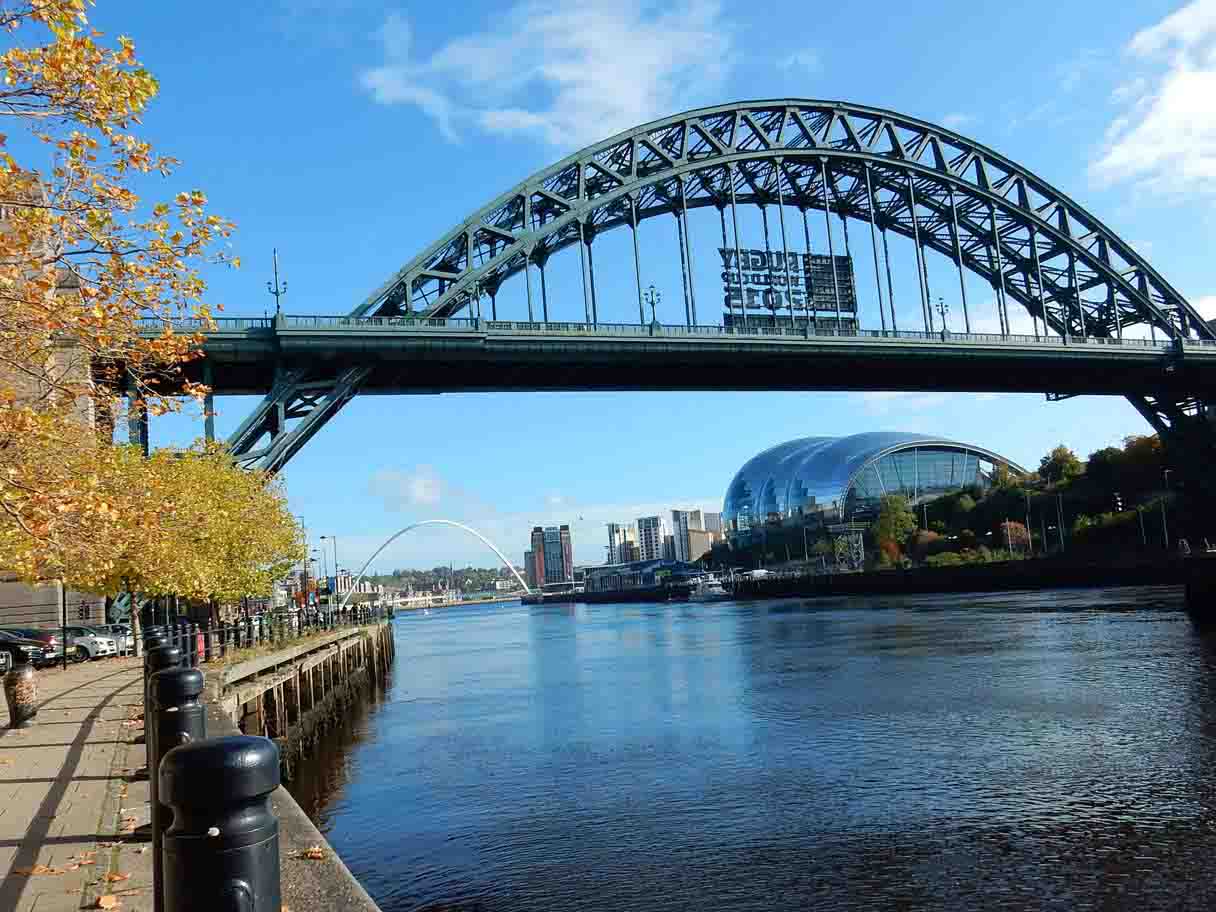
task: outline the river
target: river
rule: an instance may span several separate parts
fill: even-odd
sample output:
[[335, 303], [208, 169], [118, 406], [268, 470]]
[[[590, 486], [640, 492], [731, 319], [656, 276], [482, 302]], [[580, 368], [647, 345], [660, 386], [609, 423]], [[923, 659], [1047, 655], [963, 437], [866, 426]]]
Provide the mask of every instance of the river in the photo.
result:
[[388, 690], [351, 720], [302, 771], [292, 790], [385, 912], [412, 910], [614, 910], [935, 909], [1210, 909], [1216, 906], [1216, 646], [1190, 626], [1177, 589], [1155, 588], [944, 596], [656, 605], [453, 608], [398, 617], [396, 666]]

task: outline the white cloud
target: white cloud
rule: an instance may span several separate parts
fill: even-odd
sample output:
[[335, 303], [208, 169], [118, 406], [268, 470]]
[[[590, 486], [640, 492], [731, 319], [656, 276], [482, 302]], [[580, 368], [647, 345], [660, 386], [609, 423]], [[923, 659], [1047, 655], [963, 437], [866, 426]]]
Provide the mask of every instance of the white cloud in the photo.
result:
[[383, 499], [387, 508], [394, 509], [432, 507], [439, 504], [445, 493], [446, 486], [433, 467], [428, 465], [420, 465], [411, 470], [382, 469], [373, 474], [369, 484], [370, 492]]
[[1216, 319], [1216, 295], [1202, 296], [1194, 300], [1193, 305], [1198, 312], [1206, 319], [1211, 320]]
[[970, 123], [974, 122], [975, 118], [969, 115], [961, 113], [951, 113], [942, 117], [940, 120], [941, 125], [953, 130], [957, 130]]
[[384, 50], [384, 63], [360, 74], [360, 82], [378, 103], [415, 105], [434, 119], [445, 138], [456, 139], [460, 131], [474, 129], [492, 133], [533, 135], [554, 146], [579, 146], [711, 98], [720, 86], [731, 61], [731, 31], [717, 0], [680, 0], [659, 11], [636, 0], [592, 0], [580, 5], [561, 4], [553, 0], [524, 0], [495, 17], [487, 29], [450, 40], [428, 56], [415, 54], [415, 33], [402, 13], [390, 13], [378, 33]]
[[814, 49], [804, 48], [789, 54], [781, 60], [781, 67], [788, 69], [801, 69], [812, 73], [817, 72], [822, 68], [822, 62], [820, 56]]
[[1090, 176], [1101, 185], [1126, 182], [1150, 191], [1177, 193], [1192, 191], [1216, 193], [1216, 0], [1195, 0], [1156, 24], [1135, 34], [1125, 50], [1136, 69], [1115, 92], [1112, 99], [1123, 109], [1108, 127], [1099, 157], [1090, 166]]

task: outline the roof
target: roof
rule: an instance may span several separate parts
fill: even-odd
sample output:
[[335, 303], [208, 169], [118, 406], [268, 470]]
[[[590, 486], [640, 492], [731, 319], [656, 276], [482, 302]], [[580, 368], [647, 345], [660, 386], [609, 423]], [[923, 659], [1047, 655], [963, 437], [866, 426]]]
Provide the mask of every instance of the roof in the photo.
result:
[[739, 469], [727, 490], [724, 505], [724, 518], [733, 519], [739, 515], [765, 516], [772, 513], [783, 514], [813, 499], [817, 504], [825, 504], [842, 497], [857, 474], [872, 461], [891, 451], [921, 448], [944, 449], [971, 452], [994, 462], [1007, 464], [1020, 471], [1012, 462], [981, 447], [930, 435], [906, 432], [866, 432], [843, 437], [805, 437], [781, 443], [756, 455]]

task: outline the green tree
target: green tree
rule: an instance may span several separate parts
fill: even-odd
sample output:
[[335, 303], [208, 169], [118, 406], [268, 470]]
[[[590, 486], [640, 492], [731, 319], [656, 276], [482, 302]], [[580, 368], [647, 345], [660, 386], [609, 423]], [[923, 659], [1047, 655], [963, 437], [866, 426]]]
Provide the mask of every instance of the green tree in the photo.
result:
[[1121, 479], [1124, 473], [1125, 455], [1122, 449], [1115, 447], [1105, 447], [1091, 454], [1087, 460], [1085, 474], [1088, 479], [1106, 493], [1112, 493], [1120, 489]]
[[882, 497], [879, 514], [870, 529], [874, 541], [881, 547], [888, 542], [901, 546], [917, 528], [917, 522], [906, 497], [899, 495], [887, 495]]
[[1073, 451], [1061, 443], [1040, 460], [1039, 475], [1045, 482], [1053, 484], [1079, 476], [1083, 473], [1082, 463]]

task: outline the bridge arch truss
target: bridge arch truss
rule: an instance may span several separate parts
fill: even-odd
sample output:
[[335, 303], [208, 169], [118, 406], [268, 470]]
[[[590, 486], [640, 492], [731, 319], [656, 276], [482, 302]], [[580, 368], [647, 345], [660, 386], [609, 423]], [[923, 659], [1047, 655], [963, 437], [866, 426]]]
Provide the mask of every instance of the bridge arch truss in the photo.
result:
[[[928, 330], [933, 322], [923, 249], [931, 249], [991, 285], [1004, 331], [1008, 331], [1010, 300], [1023, 307], [1045, 330], [1066, 337], [1118, 338], [1139, 326], [1169, 338], [1214, 338], [1211, 328], [1186, 300], [1127, 243], [1081, 206], [1037, 176], [998, 153], [949, 130], [887, 110], [843, 103], [791, 99], [730, 104], [692, 111], [626, 131], [544, 169], [474, 213], [409, 262], [356, 309], [355, 316], [393, 316], [410, 310], [434, 317], [476, 310], [481, 295], [494, 295], [504, 281], [529, 266], [542, 268], [554, 252], [577, 245], [581, 248], [586, 313], [594, 315], [594, 280], [589, 248], [598, 234], [666, 215], [680, 222], [681, 254], [691, 259], [686, 212], [715, 206], [725, 217], [740, 205], [779, 206], [783, 223], [785, 207], [865, 222], [871, 231], [880, 310], [885, 324], [894, 288], [883, 289], [878, 261], [889, 231], [913, 241], [917, 248], [921, 304]], [[960, 279], [965, 321], [967, 290]]]

